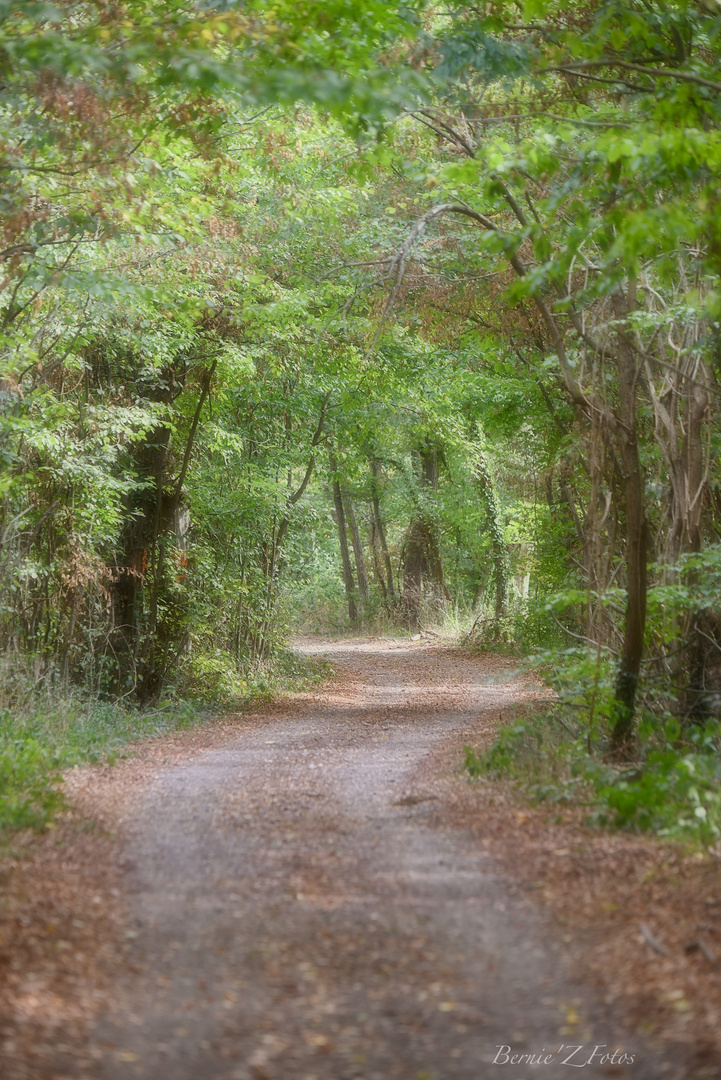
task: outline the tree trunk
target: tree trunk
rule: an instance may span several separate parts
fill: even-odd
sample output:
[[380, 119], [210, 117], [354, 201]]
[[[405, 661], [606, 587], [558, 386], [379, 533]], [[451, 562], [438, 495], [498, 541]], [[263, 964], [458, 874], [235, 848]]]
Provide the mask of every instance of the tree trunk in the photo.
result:
[[[711, 375], [707, 365], [701, 365], [685, 379], [685, 436], [682, 447], [683, 463], [685, 467], [683, 541], [687, 552], [695, 554], [700, 553], [703, 547], [701, 523], [705, 489], [703, 427], [708, 420], [711, 402]], [[710, 705], [706, 679], [711, 650], [716, 651], [713, 626], [708, 612], [694, 611], [688, 620], [686, 629], [688, 678], [685, 690], [682, 711], [683, 720], [687, 725], [704, 723], [710, 715]], [[693, 584], [698, 572], [689, 570], [686, 580], [689, 585]]]
[[[450, 594], [446, 586], [441, 554], [435, 522], [430, 514], [426, 513], [422, 515], [422, 524], [425, 535], [425, 546], [426, 568], [439, 604], [450, 600]], [[438, 451], [436, 446], [427, 441], [421, 448], [420, 453], [423, 471], [423, 480], [426, 488], [432, 492], [435, 500], [438, 488]]]
[[420, 623], [420, 611], [422, 588], [422, 579], [425, 556], [424, 546], [425, 534], [421, 521], [417, 519], [411, 522], [406, 539], [403, 564], [404, 573], [403, 590], [403, 609], [409, 629], [417, 629]]
[[439, 607], [451, 597], [445, 583], [441, 554], [434, 521], [426, 504], [429, 492], [433, 498], [437, 490], [438, 472], [438, 456], [436, 447], [426, 441], [418, 452], [420, 471], [421, 494], [417, 501], [416, 513], [409, 526], [404, 548], [404, 575], [403, 608], [409, 628], [416, 629], [420, 622], [420, 612], [424, 577], [429, 580], [434, 598]]
[[487, 525], [490, 533], [495, 597], [494, 617], [497, 623], [506, 613], [508, 588], [508, 559], [500, 512], [493, 482], [483, 453], [479, 452], [475, 471], [486, 513]]
[[378, 481], [380, 473], [380, 467], [377, 459], [372, 458], [370, 463], [371, 469], [371, 486], [374, 520], [376, 533], [379, 540], [385, 566], [388, 598], [391, 604], [395, 603], [395, 592], [394, 588], [392, 566], [380, 509], [379, 488]]
[[339, 482], [337, 478], [337, 462], [334, 455], [330, 455], [330, 465], [333, 472], [332, 487], [335, 516], [338, 531], [343, 573], [343, 577], [348, 606], [349, 619], [352, 625], [356, 625], [358, 621], [355, 586], [349, 552], [342, 494]]
[[[617, 439], [624, 479], [624, 504], [627, 533], [627, 599], [622, 651], [616, 680], [612, 716], [611, 749], [616, 756], [627, 756], [632, 748], [635, 735], [635, 713], [640, 667], [643, 654], [646, 616], [647, 578], [646, 574], [648, 533], [645, 511], [644, 479], [640, 462], [637, 437], [636, 393], [637, 377], [634, 346], [627, 330], [622, 325], [617, 332], [618, 376], [620, 411]], [[623, 292], [619, 291], [612, 297], [615, 318], [625, 320], [631, 306]]]
[[[691, 352], [688, 358], [680, 360], [671, 381], [666, 364], [660, 375], [661, 391], [656, 390], [652, 360], [648, 358], [645, 363], [647, 383], [654, 411], [655, 438], [665, 457], [670, 484], [669, 519], [665, 547], [666, 576], [672, 580], [678, 581], [678, 561], [682, 552], [699, 553], [703, 546], [701, 523], [705, 489], [703, 427], [709, 420], [712, 372], [709, 364], [698, 360]], [[709, 648], [714, 649], [713, 639], [704, 628], [705, 618], [703, 612], [684, 613], [680, 630], [686, 646], [677, 656], [675, 674], [678, 681], [688, 674], [681, 710], [682, 719], [686, 724], [703, 723], [709, 714], [709, 704], [706, 686], [706, 671], [709, 660]], [[687, 584], [693, 584], [695, 574], [689, 571], [685, 578]]]
[[[706, 371], [698, 373], [706, 375], [705, 385], [695, 380], [687, 380], [686, 409], [686, 435], [683, 449], [687, 472], [686, 482], [685, 535], [688, 551], [699, 554], [703, 545], [701, 526], [704, 486], [704, 455], [702, 434], [704, 422], [709, 418], [710, 394], [706, 386], [710, 380]], [[713, 637], [707, 612], [695, 611], [690, 618], [687, 634], [688, 676], [683, 705], [683, 718], [687, 724], [703, 724], [711, 713], [706, 684], [706, 677], [710, 649], [716, 649]], [[687, 583], [692, 584], [697, 571], [688, 573]]]
[[382, 594], [384, 604], [388, 606], [388, 591], [386, 582], [383, 574], [382, 561], [382, 553], [379, 547], [378, 535], [376, 525], [372, 516], [369, 525], [369, 532], [370, 548], [372, 555], [374, 572]]
[[[171, 483], [165, 473], [171, 436], [171, 427], [163, 422], [153, 429], [136, 450], [136, 469], [139, 480], [146, 482], [131, 495], [122, 541], [122, 550], [117, 561], [114, 594], [114, 612], [116, 635], [114, 650], [118, 663], [116, 693], [127, 692], [131, 680], [138, 700], [143, 705], [153, 703], [159, 696], [165, 680], [169, 657], [178, 653], [185, 635], [182, 625], [182, 611], [170, 592], [166, 562], [168, 534], [178, 516], [186, 477], [203, 407], [208, 397], [217, 361], [201, 374], [200, 390], [185, 445], [179, 474]], [[186, 379], [171, 366], [165, 370], [163, 382], [148, 396], [155, 403], [170, 407], [184, 387]]]
[[354, 555], [361, 613], [362, 615], [368, 610], [370, 599], [368, 580], [362, 543], [351, 498], [347, 492], [342, 492], [342, 499], [347, 523], [349, 527]]
[[144, 627], [142, 618], [143, 594], [148, 574], [154, 574], [154, 590], [158, 588], [158, 565], [154, 566], [158, 538], [164, 525], [163, 506], [163, 478], [171, 429], [163, 425], [154, 429], [136, 451], [136, 466], [138, 478], [146, 484], [136, 490], [129, 501], [127, 518], [122, 537], [122, 550], [117, 561], [113, 600], [113, 607], [116, 638], [113, 649], [118, 665], [115, 692], [122, 695], [132, 689], [143, 699], [147, 698], [147, 689], [142, 689], [147, 677], [144, 643], [147, 630], [154, 631], [154, 627]]

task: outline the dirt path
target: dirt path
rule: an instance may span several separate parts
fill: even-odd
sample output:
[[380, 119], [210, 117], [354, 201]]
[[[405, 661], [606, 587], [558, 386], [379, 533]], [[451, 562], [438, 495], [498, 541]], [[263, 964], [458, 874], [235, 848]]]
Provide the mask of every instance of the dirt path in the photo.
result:
[[[121, 884], [127, 921], [110, 1003], [97, 1020], [81, 1059], [59, 1052], [51, 1075], [126, 1080], [474, 1080], [572, 1076], [572, 1065], [584, 1065], [583, 1077], [684, 1078], [691, 1074], [668, 1052], [641, 1043], [580, 979], [562, 941], [524, 889], [511, 883], [469, 830], [443, 822], [443, 778], [437, 767], [507, 707], [535, 690], [484, 663], [443, 648], [374, 641], [305, 646], [329, 654], [339, 676], [326, 691], [296, 696], [218, 730], [161, 765], [129, 762], [111, 771], [86, 770], [75, 782], [76, 799], [86, 808], [121, 819]], [[544, 1064], [512, 1063], [511, 1054], [544, 1056]]]

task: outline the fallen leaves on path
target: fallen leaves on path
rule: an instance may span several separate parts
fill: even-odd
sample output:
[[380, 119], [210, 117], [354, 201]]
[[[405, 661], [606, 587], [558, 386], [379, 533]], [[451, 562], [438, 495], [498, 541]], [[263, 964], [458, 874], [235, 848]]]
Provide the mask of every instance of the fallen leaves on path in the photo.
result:
[[[285, 717], [307, 716], [310, 730], [317, 707], [353, 710], [359, 740], [382, 744], [397, 720], [462, 713], [466, 719], [442, 737], [391, 805], [408, 814], [424, 813], [438, 827], [468, 831], [504, 872], [551, 912], [580, 974], [596, 983], [606, 1001], [620, 1006], [635, 1027], [660, 1041], [693, 1047], [698, 1076], [720, 1076], [713, 1063], [721, 1062], [721, 978], [710, 957], [721, 956], [721, 877], [717, 863], [648, 837], [605, 833], [585, 828], [577, 812], [528, 806], [506, 784], [470, 780], [461, 771], [464, 744], [482, 745], [520, 702], [542, 697], [541, 687], [509, 676], [509, 662], [497, 656], [475, 657], [441, 644], [359, 641], [335, 679], [326, 686], [174, 736], [145, 740], [113, 768], [87, 768], [70, 773], [65, 787], [73, 808], [45, 836], [18, 836], [0, 864], [0, 1032], [4, 1080], [82, 1080], [97, 1073], [91, 1038], [94, 1019], [112, 1005], [114, 981], [127, 964], [136, 931], [128, 924], [121, 887], [128, 870], [122, 843], [126, 828], [158, 778], [247, 731], [256, 733]], [[330, 911], [355, 900], [334, 890], [334, 849], [322, 856], [298, 865], [293, 902], [308, 908]], [[429, 970], [427, 997], [437, 1015], [454, 1017], [460, 1031], [470, 1020]], [[268, 801], [259, 789], [257, 809], [276, 818], [265, 823], [292, 844], [298, 823], [287, 819], [282, 800]], [[292, 979], [277, 971], [277, 1001], [294, 1000], [299, 992], [311, 994], [318, 974], [308, 968]], [[267, 1033], [250, 1066], [258, 1078], [269, 1075], [270, 1063], [286, 1051], [279, 1035]], [[229, 798], [219, 813], [236, 828], [251, 828], [255, 795], [249, 790], [236, 804]], [[323, 797], [323, 753], [320, 747], [304, 774], [302, 797], [311, 805]], [[303, 1042], [320, 1061], [335, 1052], [338, 1033], [308, 1028]], [[109, 1046], [119, 1063], [134, 1067], [135, 1050]], [[374, 978], [387, 979], [380, 953], [373, 961]], [[572, 1034], [580, 1020], [569, 1012], [564, 1030]], [[413, 660], [412, 677], [402, 673], [409, 655]], [[397, 686], [388, 687], [388, 674], [398, 673]], [[323, 651], [322, 641], [304, 647]]]

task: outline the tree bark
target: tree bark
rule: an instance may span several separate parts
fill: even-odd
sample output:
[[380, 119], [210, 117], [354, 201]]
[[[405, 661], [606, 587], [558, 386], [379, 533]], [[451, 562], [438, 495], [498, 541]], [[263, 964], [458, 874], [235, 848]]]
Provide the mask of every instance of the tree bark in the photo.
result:
[[422, 590], [422, 577], [425, 558], [424, 543], [425, 536], [422, 524], [418, 518], [411, 522], [406, 539], [403, 566], [404, 573], [403, 588], [403, 609], [409, 629], [417, 629], [420, 623], [420, 609]]
[[[682, 553], [699, 553], [703, 546], [701, 524], [705, 490], [703, 428], [710, 414], [712, 373], [709, 363], [699, 360], [691, 350], [688, 357], [679, 359], [670, 376], [668, 369], [672, 366], [664, 364], [660, 375], [661, 391], [656, 389], [652, 357], [645, 360], [646, 379], [654, 412], [655, 438], [665, 457], [670, 484], [669, 523], [666, 533], [665, 553], [666, 573], [672, 580], [678, 580], [678, 562]], [[706, 686], [706, 671], [709, 660], [709, 648], [714, 649], [713, 637], [703, 625], [708, 621], [702, 612], [686, 612], [681, 618], [680, 632], [686, 644], [676, 658], [675, 675], [679, 680], [688, 674], [681, 709], [682, 721], [687, 724], [703, 723], [709, 714], [709, 701]], [[688, 584], [693, 584], [695, 571], [684, 575]]]
[[[439, 542], [435, 522], [428, 513], [422, 515], [422, 524], [425, 537], [425, 558], [427, 571], [432, 581], [437, 600], [440, 604], [451, 599], [446, 585]], [[423, 471], [423, 478], [426, 488], [432, 492], [435, 499], [438, 488], [438, 452], [437, 447], [429, 442], [425, 442], [420, 451]]]
[[388, 590], [382, 567], [382, 552], [380, 549], [377, 530], [375, 521], [372, 516], [369, 522], [369, 537], [373, 563], [373, 569], [382, 594], [384, 604], [388, 606]]
[[[623, 323], [617, 331], [617, 355], [620, 416], [616, 430], [619, 454], [624, 475], [624, 505], [627, 533], [627, 599], [623, 643], [616, 681], [612, 714], [611, 749], [616, 756], [626, 756], [632, 748], [635, 730], [635, 714], [640, 667], [643, 654], [646, 616], [648, 530], [645, 513], [644, 479], [638, 450], [636, 397], [637, 373], [634, 345]], [[624, 320], [632, 307], [627, 296], [620, 289], [611, 298], [617, 320]]]
[[416, 629], [420, 622], [420, 612], [424, 577], [430, 581], [435, 600], [439, 606], [451, 598], [445, 582], [440, 548], [433, 519], [425, 502], [429, 494], [433, 497], [437, 491], [438, 471], [438, 456], [436, 447], [426, 440], [416, 456], [419, 463], [421, 494], [417, 500], [416, 513], [409, 526], [404, 547], [404, 571], [403, 608], [409, 629]]
[[369, 607], [370, 595], [362, 541], [358, 527], [351, 497], [348, 493], [342, 491], [342, 500], [346, 518], [350, 531], [355, 563], [361, 614], [365, 613]]
[[137, 489], [129, 500], [127, 517], [121, 540], [122, 549], [116, 563], [113, 593], [113, 611], [115, 631], [114, 653], [118, 664], [114, 692], [121, 695], [132, 689], [143, 700], [148, 698], [147, 666], [143, 648], [144, 630], [141, 614], [143, 603], [142, 597], [148, 576], [154, 572], [154, 590], [157, 586], [159, 566], [155, 566], [158, 540], [164, 525], [163, 506], [163, 483], [165, 464], [170, 438], [170, 427], [161, 424], [152, 431], [136, 450], [136, 467], [138, 478], [146, 484]]
[[370, 464], [371, 470], [371, 488], [374, 520], [377, 536], [380, 543], [386, 575], [388, 598], [391, 604], [395, 603], [395, 595], [392, 566], [386, 538], [385, 530], [381, 513], [378, 481], [380, 473], [380, 467], [377, 459], [371, 458]]
[[330, 395], [329, 393], [324, 396], [320, 412], [319, 420], [310, 444], [311, 454], [303, 479], [295, 492], [289, 494], [286, 511], [279, 525], [272, 543], [272, 553], [270, 558], [269, 577], [274, 578], [278, 564], [278, 560], [290, 523], [290, 509], [297, 504], [304, 494], [312, 476], [315, 466], [315, 450], [323, 435], [327, 408]]
[[[702, 436], [703, 423], [707, 419], [710, 406], [710, 395], [706, 387], [690, 380], [687, 387], [686, 406], [686, 436], [683, 449], [687, 472], [686, 482], [685, 533], [687, 548], [690, 553], [699, 553], [703, 546], [701, 526], [704, 486], [704, 456]], [[686, 724], [703, 724], [711, 714], [706, 679], [710, 648], [714, 649], [714, 637], [707, 631], [713, 628], [707, 612], [695, 611], [690, 616], [687, 632], [688, 678], [685, 690], [682, 715]], [[688, 584], [692, 583], [698, 572], [693, 570], [688, 576]]]
[[329, 461], [333, 472], [332, 487], [335, 516], [338, 531], [342, 565], [344, 585], [347, 599], [349, 619], [352, 625], [358, 625], [358, 610], [356, 602], [356, 593], [348, 545], [345, 516], [341, 488], [337, 476], [337, 461], [331, 453]]
[[483, 453], [479, 452], [475, 471], [486, 513], [487, 523], [491, 539], [491, 544], [495, 598], [494, 617], [497, 623], [506, 613], [508, 588], [508, 559], [500, 512], [492, 479]]

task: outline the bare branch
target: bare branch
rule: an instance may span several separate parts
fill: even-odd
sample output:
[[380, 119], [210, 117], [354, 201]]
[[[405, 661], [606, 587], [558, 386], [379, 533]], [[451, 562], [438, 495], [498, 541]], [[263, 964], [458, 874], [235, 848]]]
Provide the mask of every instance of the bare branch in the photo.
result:
[[571, 64], [548, 67], [539, 72], [556, 71], [568, 74], [578, 74], [588, 69], [599, 68], [616, 68], [633, 71], [653, 77], [670, 78], [706, 87], [721, 92], [721, 83], [709, 80], [693, 73], [674, 69], [655, 68], [612, 58], [607, 59], [591, 60]]

